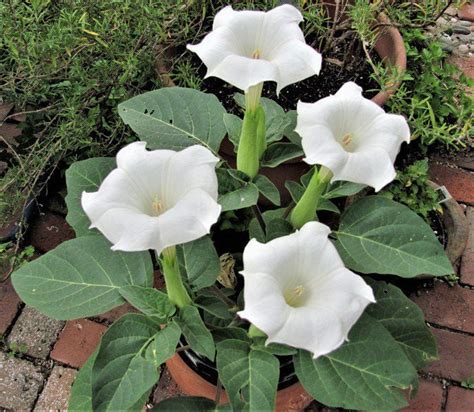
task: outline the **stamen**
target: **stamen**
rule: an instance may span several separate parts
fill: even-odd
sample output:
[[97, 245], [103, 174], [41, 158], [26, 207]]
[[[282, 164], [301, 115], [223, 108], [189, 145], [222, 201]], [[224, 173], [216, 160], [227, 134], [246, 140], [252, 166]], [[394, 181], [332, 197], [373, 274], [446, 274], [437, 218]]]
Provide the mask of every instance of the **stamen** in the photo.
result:
[[342, 142], [344, 146], [348, 146], [351, 143], [352, 139], [352, 133], [347, 133], [343, 136], [342, 141]]
[[299, 297], [304, 293], [305, 289], [303, 285], [299, 285], [285, 293], [285, 300], [287, 304], [291, 306], [295, 306], [297, 303]]
[[253, 52], [252, 57], [254, 59], [259, 59], [261, 55], [261, 51], [258, 49], [257, 49]]
[[158, 194], [155, 194], [153, 198], [152, 206], [154, 214], [157, 215], [158, 215], [163, 211], [163, 207], [162, 203], [158, 197]]

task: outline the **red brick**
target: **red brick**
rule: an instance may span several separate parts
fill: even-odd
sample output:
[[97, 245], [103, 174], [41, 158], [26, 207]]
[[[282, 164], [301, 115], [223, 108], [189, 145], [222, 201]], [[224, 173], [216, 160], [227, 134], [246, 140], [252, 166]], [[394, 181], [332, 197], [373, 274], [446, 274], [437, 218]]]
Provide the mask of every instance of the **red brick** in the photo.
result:
[[446, 411], [474, 411], [474, 390], [470, 390], [453, 386], [449, 388], [446, 407]]
[[436, 163], [431, 163], [429, 173], [431, 178], [437, 183], [445, 186], [450, 193], [452, 197], [459, 201], [474, 204], [474, 173], [468, 171], [444, 164]]
[[18, 296], [14, 290], [12, 285], [10, 279], [9, 279], [4, 282], [0, 284], [0, 335], [4, 335], [6, 331], [12, 322], [18, 312], [19, 306], [21, 302]]
[[474, 207], [468, 207], [466, 211], [466, 215], [469, 222], [470, 229], [469, 230], [469, 238], [467, 246], [463, 254], [461, 262], [461, 282], [467, 284], [474, 286]]
[[86, 319], [79, 319], [81, 320], [68, 321], [65, 327], [60, 334], [51, 354], [52, 359], [63, 363], [73, 367], [80, 368], [95, 350], [100, 341], [101, 337], [107, 328], [103, 325]]
[[424, 312], [426, 320], [433, 323], [466, 332], [474, 333], [474, 291], [457, 285], [453, 287], [441, 282], [436, 282], [435, 287], [432, 289], [422, 291], [420, 296], [415, 296], [411, 299], [417, 303]]
[[183, 395], [180, 391], [177, 385], [172, 378], [168, 370], [165, 365], [162, 370], [162, 371], [158, 385], [153, 395], [153, 403], [157, 404], [163, 400], [174, 397], [182, 396]]
[[468, 2], [462, 6], [458, 11], [458, 16], [460, 19], [474, 22], [474, 3], [470, 2]]
[[439, 382], [425, 380], [421, 378], [418, 392], [415, 398], [411, 399], [407, 408], [403, 409], [403, 411], [412, 411], [416, 410], [433, 411], [441, 410], [443, 398], [443, 388]]
[[472, 376], [474, 369], [474, 337], [454, 332], [433, 328], [431, 329], [435, 336], [438, 348], [439, 356], [439, 360], [430, 364], [425, 370], [439, 377], [450, 379], [461, 382]]
[[55, 248], [64, 241], [71, 239], [75, 237], [74, 231], [68, 224], [63, 217], [50, 213], [42, 214], [33, 222], [31, 230], [31, 244], [40, 251], [45, 252], [49, 251]]

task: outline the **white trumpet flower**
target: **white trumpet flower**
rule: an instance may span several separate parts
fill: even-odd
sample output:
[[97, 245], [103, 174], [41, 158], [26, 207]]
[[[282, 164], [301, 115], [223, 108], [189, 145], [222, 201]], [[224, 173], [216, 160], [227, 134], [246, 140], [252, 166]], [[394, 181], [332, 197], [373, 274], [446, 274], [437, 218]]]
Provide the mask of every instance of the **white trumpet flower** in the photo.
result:
[[346, 269], [337, 251], [328, 238], [331, 229], [318, 222], [309, 222], [295, 233], [275, 239], [265, 244], [260, 243], [254, 239], [249, 242], [244, 251], [243, 258], [244, 268], [242, 272], [245, 281], [244, 292], [245, 309], [238, 314], [249, 321], [268, 336], [266, 344], [274, 342], [308, 350], [313, 353], [314, 358], [330, 353], [336, 349], [347, 339], [349, 331], [362, 314], [368, 304], [375, 301], [372, 289], [367, 285], [361, 277]]
[[244, 91], [265, 81], [275, 81], [277, 85], [277, 94], [284, 87], [319, 73], [321, 66], [321, 54], [305, 43], [304, 36], [298, 25], [303, 19], [301, 13], [294, 7], [287, 4], [275, 8], [267, 12], [259, 11], [234, 11], [231, 6], [227, 6], [216, 14], [212, 31], [197, 45], [186, 46], [198, 55], [207, 67], [206, 77], [215, 76]]
[[374, 187], [377, 192], [395, 178], [396, 173], [393, 165], [400, 148], [402, 142], [410, 143], [410, 131], [407, 123], [403, 116], [385, 113], [383, 109], [373, 102], [363, 97], [361, 88], [353, 82], [348, 82], [343, 85], [335, 95], [324, 98], [314, 103], [305, 103], [299, 102], [297, 108], [297, 126], [295, 130], [302, 138], [303, 149], [306, 156], [305, 161], [310, 164], [322, 165], [330, 169], [333, 174], [332, 181], [341, 180], [364, 184]]
[[97, 228], [113, 245], [112, 250], [135, 251], [154, 249], [159, 253], [165, 248], [195, 240], [210, 232], [210, 228], [217, 220], [222, 207], [217, 203], [217, 180], [215, 166], [219, 159], [207, 149], [198, 145], [192, 146], [178, 152], [170, 150], [162, 150], [146, 151], [146, 142], [135, 142], [121, 149], [116, 156], [117, 167], [104, 179], [97, 192], [82, 194], [82, 206], [91, 222], [91, 228]]

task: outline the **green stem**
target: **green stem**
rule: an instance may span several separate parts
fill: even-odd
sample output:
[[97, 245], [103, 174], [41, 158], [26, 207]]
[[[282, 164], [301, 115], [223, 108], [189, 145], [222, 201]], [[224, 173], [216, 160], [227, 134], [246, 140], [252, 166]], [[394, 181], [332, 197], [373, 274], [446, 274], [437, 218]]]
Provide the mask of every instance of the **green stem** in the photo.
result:
[[304, 224], [317, 218], [316, 215], [317, 207], [322, 194], [323, 194], [332, 176], [332, 172], [322, 165], [319, 170], [315, 170], [309, 184], [300, 200], [297, 203], [290, 216], [290, 221], [295, 229], [300, 229]]
[[182, 281], [175, 247], [170, 247], [163, 250], [160, 261], [162, 266], [163, 275], [165, 280], [166, 288], [168, 296], [171, 302], [180, 308], [190, 305], [192, 301]]
[[253, 179], [257, 175], [259, 167], [259, 151], [257, 139], [258, 116], [256, 111], [246, 110], [244, 116], [237, 154], [237, 169], [243, 172]]

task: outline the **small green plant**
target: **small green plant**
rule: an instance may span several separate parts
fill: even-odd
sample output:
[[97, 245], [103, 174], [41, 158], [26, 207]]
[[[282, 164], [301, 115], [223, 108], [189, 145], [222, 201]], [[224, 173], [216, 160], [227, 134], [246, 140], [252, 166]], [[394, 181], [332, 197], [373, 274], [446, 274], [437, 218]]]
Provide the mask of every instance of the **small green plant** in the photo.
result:
[[468, 389], [474, 389], [474, 375], [471, 376], [465, 380], [461, 382], [461, 386]]
[[398, 173], [395, 181], [388, 186], [382, 193], [386, 197], [404, 204], [408, 206], [414, 211], [426, 219], [431, 211], [442, 213], [442, 209], [439, 203], [440, 199], [441, 201], [439, 192], [429, 185], [428, 178], [428, 163], [427, 159], [422, 159], [409, 166], [404, 170]]
[[11, 358], [16, 356], [25, 354], [28, 350], [28, 346], [24, 343], [11, 342], [8, 346], [8, 349], [7, 356]]
[[456, 274], [454, 273], [449, 275], [448, 275], [444, 277], [445, 281], [452, 287], [456, 285], [459, 281], [460, 277]]

